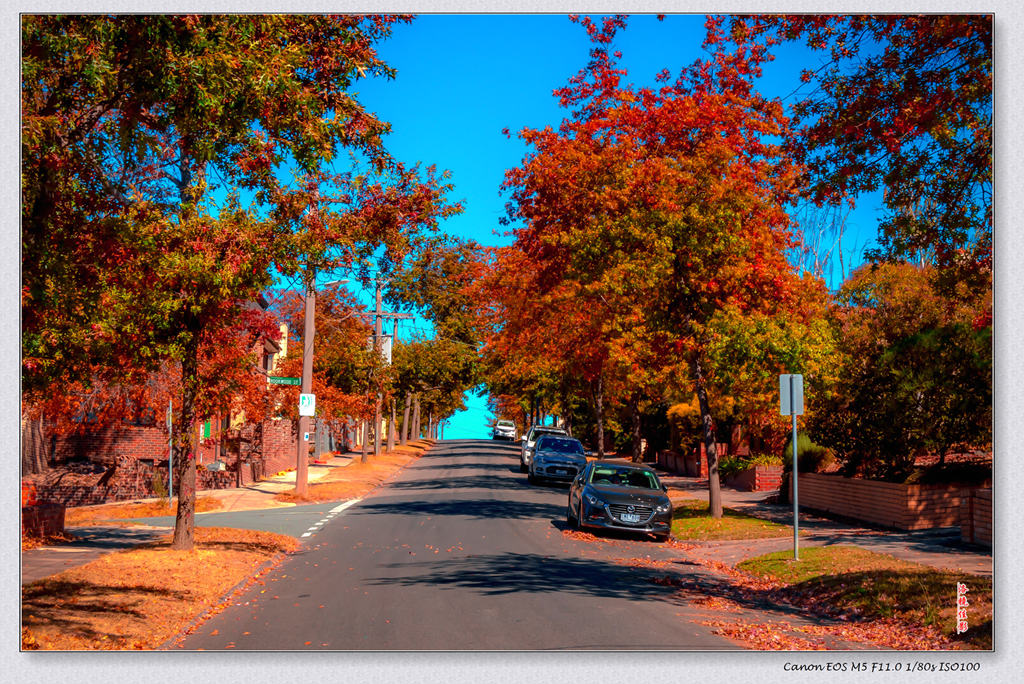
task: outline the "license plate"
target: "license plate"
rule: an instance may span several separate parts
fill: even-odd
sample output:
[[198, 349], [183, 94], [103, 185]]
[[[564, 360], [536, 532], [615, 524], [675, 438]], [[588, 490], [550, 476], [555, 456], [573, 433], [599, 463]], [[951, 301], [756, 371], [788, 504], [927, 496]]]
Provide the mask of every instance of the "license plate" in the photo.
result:
[[564, 475], [565, 475], [569, 472], [565, 469], [561, 469], [559, 468], [554, 470], [555, 474]]
[[630, 523], [636, 523], [640, 522], [640, 516], [637, 514], [623, 513], [620, 517], [623, 522]]

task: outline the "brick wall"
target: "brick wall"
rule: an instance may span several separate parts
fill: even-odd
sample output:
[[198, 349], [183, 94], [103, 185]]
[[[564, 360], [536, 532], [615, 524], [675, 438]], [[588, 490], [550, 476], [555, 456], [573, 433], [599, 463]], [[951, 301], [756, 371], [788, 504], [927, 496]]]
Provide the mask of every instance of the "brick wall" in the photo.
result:
[[963, 540], [970, 543], [992, 547], [992, 489], [978, 489], [971, 492], [969, 496], [964, 497], [961, 504], [961, 535]]
[[59, 463], [87, 459], [98, 463], [113, 464], [123, 457], [130, 457], [140, 459], [166, 460], [168, 453], [168, 436], [165, 428], [159, 427], [135, 426], [122, 424], [110, 426], [84, 435], [70, 435], [57, 438], [53, 449], [52, 460]]
[[[127, 457], [119, 457], [115, 467], [88, 475], [77, 474], [73, 477], [62, 477], [59, 469], [52, 470], [46, 479], [34, 481], [36, 499], [42, 502], [62, 504], [68, 506], [80, 506], [157, 497], [153, 487], [153, 476], [156, 471], [166, 484], [167, 463], [152, 465]], [[201, 490], [229, 488], [235, 486], [235, 472], [212, 472], [200, 466], [197, 471], [197, 489]]]
[[[157, 472], [166, 485], [168, 466], [167, 434], [163, 427], [121, 425], [109, 427], [91, 434], [60, 437], [55, 440], [51, 465], [43, 472], [24, 471], [26, 481], [35, 486], [38, 500], [77, 506], [155, 497], [152, 478]], [[200, 446], [197, 452], [197, 490], [234, 487], [240, 481], [244, 485], [295, 466], [296, 437], [290, 420], [266, 420], [261, 425], [244, 425], [233, 444], [230, 439], [220, 451], [220, 459], [227, 464], [227, 471], [209, 471], [204, 466], [215, 461], [215, 447], [209, 444]]]
[[[801, 472], [798, 483], [799, 502], [800, 506], [897, 529], [910, 530], [959, 526], [962, 501], [970, 494], [971, 488], [955, 484], [911, 485]], [[786, 487], [792, 492], [788, 481]]]
[[290, 468], [294, 468], [296, 464], [296, 436], [291, 420], [267, 420], [258, 425], [249, 423], [240, 430], [237, 450], [243, 462], [241, 479], [244, 485]]
[[[692, 477], [697, 477], [705, 479], [708, 477], [708, 466], [705, 447], [703, 442], [700, 446], [687, 453], [682, 454], [672, 451], [661, 451], [656, 454], [656, 461], [659, 467], [671, 472]], [[729, 443], [716, 443], [717, 455], [720, 457], [728, 453]]]
[[23, 506], [21, 519], [22, 525], [22, 535], [27, 536], [43, 536], [60, 534], [64, 531], [65, 509], [64, 504], [46, 503]]
[[754, 465], [725, 480], [722, 484], [744, 491], [769, 491], [778, 489], [781, 485], [783, 466], [776, 466]]

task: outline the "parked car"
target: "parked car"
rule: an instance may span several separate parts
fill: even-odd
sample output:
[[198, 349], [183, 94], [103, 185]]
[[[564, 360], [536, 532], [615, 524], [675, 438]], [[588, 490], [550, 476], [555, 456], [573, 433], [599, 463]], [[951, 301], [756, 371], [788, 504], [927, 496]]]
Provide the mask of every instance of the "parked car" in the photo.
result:
[[543, 434], [537, 439], [529, 468], [528, 480], [532, 483], [542, 480], [572, 481], [585, 466], [587, 461], [584, 449], [579, 440], [564, 435], [552, 434]]
[[532, 426], [523, 438], [523, 441], [520, 458], [520, 472], [524, 473], [528, 472], [529, 465], [537, 438], [544, 434], [554, 434], [567, 435], [567, 431], [564, 428], [552, 426]]
[[493, 427], [492, 434], [492, 439], [496, 440], [499, 439], [514, 441], [516, 437], [516, 426], [514, 422], [510, 420], [503, 420], [497, 420]]
[[671, 533], [672, 505], [665, 487], [651, 468], [637, 464], [608, 461], [590, 461], [570, 485], [567, 509], [567, 523], [576, 529], [587, 528], [605, 528], [652, 534], [660, 541], [666, 540]]

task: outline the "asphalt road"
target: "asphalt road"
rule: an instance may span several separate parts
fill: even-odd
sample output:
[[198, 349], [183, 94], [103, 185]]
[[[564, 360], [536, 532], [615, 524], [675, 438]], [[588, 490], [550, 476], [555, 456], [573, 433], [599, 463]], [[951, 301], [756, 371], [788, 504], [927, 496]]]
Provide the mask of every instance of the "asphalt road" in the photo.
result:
[[[620, 561], [635, 557], [669, 558], [669, 550], [651, 541], [617, 537], [599, 543], [580, 541], [563, 534], [567, 491], [564, 487], [532, 487], [518, 471], [518, 445], [466, 440], [441, 442], [387, 485], [363, 500], [331, 515], [332, 504], [317, 509], [327, 513], [301, 550], [220, 613], [201, 624], [183, 644], [184, 649], [293, 650], [412, 650], [733, 649], [737, 646], [709, 632], [669, 586], [649, 581], [653, 571]], [[289, 516], [299, 521], [295, 508], [257, 512], [261, 517]], [[676, 572], [697, 576], [706, 572], [698, 566], [681, 566]], [[207, 514], [201, 524], [224, 524]]]
[[[200, 513], [195, 516], [195, 527], [227, 527], [244, 529], [269, 531], [299, 537], [319, 521], [330, 515], [330, 510], [336, 507], [338, 503], [320, 503], [316, 504], [267, 509], [218, 513], [216, 512]], [[135, 519], [139, 523], [152, 526], [173, 528], [175, 523], [174, 516]]]

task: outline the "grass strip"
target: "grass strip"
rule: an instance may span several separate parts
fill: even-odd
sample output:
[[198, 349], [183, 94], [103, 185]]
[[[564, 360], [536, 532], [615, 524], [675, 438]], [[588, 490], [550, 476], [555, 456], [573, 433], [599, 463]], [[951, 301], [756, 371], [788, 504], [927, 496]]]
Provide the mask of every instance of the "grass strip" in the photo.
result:
[[[738, 569], [760, 576], [765, 576], [787, 583], [782, 593], [796, 604], [806, 606], [827, 604], [843, 615], [863, 621], [894, 618], [905, 623], [935, 627], [948, 638], [969, 648], [989, 650], [992, 646], [992, 579], [970, 574], [939, 570], [852, 546], [836, 545], [801, 549], [799, 561], [793, 561], [791, 551], [772, 553], [745, 560], [737, 565]], [[957, 635], [957, 588], [959, 582], [967, 586], [967, 631]]]
[[672, 533], [677, 540], [684, 541], [735, 540], [782, 537], [793, 534], [791, 527], [747, 515], [728, 508], [724, 508], [722, 518], [718, 519], [711, 517], [707, 503], [696, 499], [673, 500], [673, 512]]

